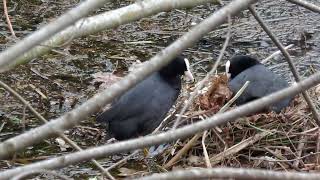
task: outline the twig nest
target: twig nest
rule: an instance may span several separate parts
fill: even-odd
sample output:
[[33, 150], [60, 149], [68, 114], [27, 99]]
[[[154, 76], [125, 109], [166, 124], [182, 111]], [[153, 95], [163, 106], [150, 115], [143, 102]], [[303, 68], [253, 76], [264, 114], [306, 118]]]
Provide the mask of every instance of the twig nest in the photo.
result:
[[212, 110], [215, 112], [219, 111], [224, 104], [232, 97], [232, 93], [228, 87], [228, 79], [226, 75], [224, 74], [217, 74], [210, 80], [209, 87], [208, 86], [202, 89], [206, 91], [202, 91], [201, 89], [201, 93], [196, 103], [201, 109], [206, 110]]

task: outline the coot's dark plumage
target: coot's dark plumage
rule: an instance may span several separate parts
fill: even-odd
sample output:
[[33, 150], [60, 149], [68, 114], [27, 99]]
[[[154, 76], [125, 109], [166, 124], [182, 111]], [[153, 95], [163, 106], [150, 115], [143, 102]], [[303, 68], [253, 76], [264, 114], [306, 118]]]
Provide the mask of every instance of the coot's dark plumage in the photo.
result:
[[[238, 105], [244, 104], [250, 101], [254, 100], [272, 93], [282, 89], [288, 87], [287, 81], [272, 72], [257, 60], [249, 56], [239, 55], [241, 56], [236, 56], [226, 63], [226, 71], [229, 76], [229, 86], [232, 92], [235, 93], [243, 86], [246, 81], [250, 81], [248, 86], [239, 98], [234, 102]], [[274, 111], [278, 113], [285, 107], [289, 106], [292, 97], [288, 98], [280, 101], [268, 107], [268, 110]]]
[[185, 74], [193, 80], [192, 74], [189, 69], [189, 61], [181, 56], [178, 56], [166, 66], [159, 71], [154, 73], [131, 89], [115, 101], [112, 104], [111, 108], [101, 114], [96, 118], [100, 122], [105, 122], [109, 124], [109, 132], [118, 140], [123, 140], [149, 134], [159, 125], [169, 110], [175, 102], [181, 90], [181, 75]]

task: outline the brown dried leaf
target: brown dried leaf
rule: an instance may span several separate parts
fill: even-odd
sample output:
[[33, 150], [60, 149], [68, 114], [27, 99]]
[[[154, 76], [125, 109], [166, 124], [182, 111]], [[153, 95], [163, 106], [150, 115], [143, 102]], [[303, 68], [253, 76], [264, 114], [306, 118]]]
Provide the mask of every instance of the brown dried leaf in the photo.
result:
[[207, 110], [210, 109], [216, 112], [231, 98], [232, 94], [228, 87], [228, 80], [227, 76], [223, 74], [220, 74], [213, 77], [211, 85], [207, 92], [199, 96], [197, 104], [199, 105], [201, 109]]

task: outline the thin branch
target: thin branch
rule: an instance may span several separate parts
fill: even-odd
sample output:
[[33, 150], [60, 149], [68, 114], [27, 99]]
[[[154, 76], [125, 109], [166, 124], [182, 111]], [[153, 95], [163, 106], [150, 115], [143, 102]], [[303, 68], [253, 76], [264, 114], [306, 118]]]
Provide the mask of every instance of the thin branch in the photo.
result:
[[93, 158], [98, 158], [122, 152], [126, 152], [132, 150], [173, 141], [185, 138], [197, 133], [207, 130], [219, 125], [232, 121], [236, 119], [256, 112], [278, 101], [297, 94], [320, 83], [320, 71], [302, 81], [295, 84], [289, 87], [256, 100], [250, 102], [224, 113], [219, 114], [219, 113], [203, 121], [200, 121], [177, 129], [172, 131], [169, 131], [158, 134], [138, 138], [105, 145], [85, 150], [54, 158], [15, 168], [0, 172], [0, 178], [7, 179], [19, 173], [36, 169], [50, 169], [61, 168], [73, 164], [89, 160]]
[[201, 134], [199, 133], [197, 134], [189, 141], [188, 142], [183, 148], [179, 150], [177, 154], [172, 158], [171, 158], [169, 162], [164, 165], [164, 168], [169, 168], [175, 164], [178, 160], [192, 148], [194, 143], [198, 140], [199, 137], [201, 137]]
[[[209, 73], [207, 73], [206, 77], [201, 80], [203, 81], [201, 81], [193, 92], [193, 93], [189, 98], [187, 102], [184, 106], [175, 122], [173, 126], [173, 130], [174, 129], [178, 126], [182, 116], [190, 105], [192, 104], [194, 99], [197, 97], [198, 93], [209, 79], [215, 72], [221, 60], [229, 42], [231, 35], [231, 18], [229, 14], [228, 19], [228, 30], [226, 39], [222, 48], [220, 52], [219, 56], [217, 60], [212, 68]], [[177, 161], [187, 152], [193, 147], [193, 145], [198, 139], [198, 138], [202, 136], [200, 134], [196, 134], [176, 155], [163, 167], [168, 168], [170, 167]]]
[[135, 151], [129, 155], [122, 159], [110, 166], [111, 167], [106, 168], [107, 171], [109, 171], [114, 168], [118, 166], [123, 163], [125, 163], [128, 159], [137, 154], [141, 151], [139, 150], [137, 150]]
[[[169, 168], [185, 154], [192, 148], [194, 143], [196, 143], [196, 142], [201, 135], [199, 132], [198, 134], [194, 135], [194, 137], [180, 150], [179, 151], [164, 167], [167, 168]], [[231, 98], [219, 111], [219, 113], [222, 113], [226, 111], [233, 103], [243, 92], [247, 87], [249, 85], [249, 81], [246, 81], [246, 82], [239, 90], [236, 94], [236, 95]]]
[[[292, 159], [286, 160], [275, 160], [263, 158], [259, 157], [261, 158], [250, 157], [246, 155], [242, 155], [240, 156], [244, 156], [248, 159], [253, 160], [261, 160], [271, 162], [293, 162], [295, 161], [304, 159], [311, 156], [319, 155], [320, 153], [320, 152], [315, 152], [317, 153], [311, 153], [307, 154], [307, 155]], [[296, 170], [300, 170], [302, 169], [298, 169]]]
[[[317, 132], [317, 136], [316, 149], [316, 153], [319, 153], [320, 153], [320, 131], [318, 128]], [[320, 154], [318, 154], [316, 157], [316, 163], [319, 167], [320, 163]], [[0, 129], [1, 131], [1, 127]]]
[[[24, 104], [24, 106], [28, 108], [38, 119], [44, 123], [45, 123], [49, 122], [39, 113], [32, 107], [28, 101], [27, 101], [14, 90], [6, 84], [0, 80], [0, 86], [7, 90], [8, 91], [15, 97]], [[68, 138], [65, 134], [61, 133], [57, 134], [70, 145], [75, 149], [79, 151], [82, 151], [82, 148], [78, 146], [75, 142]], [[103, 168], [103, 166], [99, 164], [96, 160], [92, 159], [91, 161], [103, 174], [107, 175], [110, 179], [114, 179], [108, 171]]]
[[[61, 45], [72, 40], [71, 38], [77, 38], [86, 35], [93, 34], [108, 28], [113, 28], [142, 18], [148, 16], [156, 14], [163, 11], [168, 11], [172, 9], [179, 8], [192, 7], [201, 4], [203, 4], [214, 1], [210, 0], [196, 0], [198, 1], [190, 0], [148, 0], [142, 1], [140, 0], [131, 5], [88, 18], [80, 20], [79, 19], [89, 14], [88, 13], [97, 8], [104, 5], [108, 0], [86, 0], [77, 7], [64, 14], [55, 21], [35, 32], [17, 44], [0, 53], [0, 72], [6, 71], [20, 64], [25, 63], [39, 56], [49, 52], [53, 48]], [[70, 28], [64, 29], [69, 26]], [[76, 24], [70, 27], [74, 23]], [[75, 23], [78, 19], [79, 21]], [[55, 34], [55, 36], [51, 36]]]
[[308, 2], [301, 0], [286, 0], [292, 3], [296, 4], [312, 11], [318, 13], [320, 13], [320, 7]]
[[[114, 168], [126, 162], [128, 159], [137, 154], [142, 151], [140, 150], [142, 149], [139, 149], [130, 154], [113, 164], [107, 168], [105, 169], [108, 171], [109, 171]], [[164, 122], [172, 116], [175, 110], [172, 113], [165, 118], [164, 119], [160, 125], [152, 132], [152, 134], [156, 134], [157, 133], [162, 129], [163, 125]]]
[[7, 122], [3, 122], [0, 127], [0, 132], [1, 132], [6, 123]]
[[43, 42], [48, 39], [55, 34], [71, 25], [78, 20], [86, 16], [91, 12], [96, 9], [104, 5], [108, 0], [87, 0], [82, 3], [76, 7], [70, 10], [58, 18], [54, 21], [44, 26], [44, 27], [28, 36], [22, 40], [16, 43], [15, 45], [0, 53], [0, 67], [2, 72], [4, 71], [4, 67], [10, 64], [16, 64], [15, 59], [39, 44]]
[[212, 165], [215, 165], [221, 162], [222, 160], [235, 154], [249, 146], [255, 143], [268, 135], [270, 135], [274, 132], [270, 131], [271, 132], [264, 131], [248, 138], [236, 144], [220, 153], [213, 156], [210, 159]]
[[[296, 157], [299, 157], [297, 158], [301, 157], [302, 153], [304, 149], [306, 140], [307, 140], [307, 136], [306, 136], [302, 134], [299, 140], [299, 141], [296, 153]], [[303, 123], [303, 128], [304, 128], [303, 132], [304, 131], [308, 129], [310, 128], [307, 125], [307, 121], [309, 120], [305, 119]], [[297, 168], [298, 168], [301, 161], [298, 158], [293, 164], [294, 167]]]
[[175, 57], [182, 53], [183, 50], [191, 46], [207, 33], [222, 24], [229, 15], [234, 15], [247, 8], [249, 4], [256, 2], [256, 0], [234, 0], [234, 1], [215, 12], [205, 20], [200, 23], [169, 46], [160, 52], [150, 60], [148, 62], [144, 63], [142, 67], [128, 74], [126, 77], [115, 83], [103, 91], [97, 94], [81, 105], [71, 111], [56, 119], [50, 121], [44, 125], [28, 131], [27, 132], [12, 138], [5, 141], [0, 144], [0, 160], [8, 157], [15, 152], [19, 151], [26, 147], [36, 143], [44, 139], [57, 135], [57, 134], [75, 126], [91, 114], [97, 111], [104, 106], [109, 103], [115, 98], [121, 95], [153, 72], [159, 69], [170, 62]]
[[207, 134], [208, 131], [206, 131], [208, 130], [204, 131], [202, 137], [202, 142], [201, 140], [202, 144], [203, 152], [205, 160], [205, 161], [207, 168], [212, 168], [212, 167], [209, 157], [208, 153], [206, 148], [205, 141]]
[[[281, 43], [275, 35], [274, 35], [263, 21], [262, 19], [257, 13], [252, 5], [250, 7], [249, 5], [249, 10], [254, 17], [263, 29], [274, 43], [277, 46], [284, 56], [289, 65], [291, 71], [296, 81], [297, 82], [301, 81], [301, 77], [300, 77], [296, 68], [293, 63], [293, 61], [288, 52]], [[318, 126], [320, 126], [320, 117], [314, 104], [311, 99], [309, 95], [306, 91], [303, 91], [302, 94], [312, 112], [314, 118]]]
[[174, 129], [178, 127], [179, 123], [181, 120], [182, 116], [193, 102], [194, 99], [198, 96], [198, 92], [202, 89], [205, 84], [209, 79], [216, 71], [227, 47], [231, 36], [231, 18], [229, 14], [228, 16], [228, 31], [226, 39], [223, 46], [221, 50], [218, 58], [209, 73], [207, 73], [206, 77], [202, 79], [202, 81], [198, 83], [198, 85], [195, 89], [193, 93], [189, 98], [187, 102], [182, 109], [179, 114], [180, 114], [176, 120], [174, 124], [172, 129]]
[[285, 171], [285, 172], [265, 170], [244, 168], [218, 168], [208, 169], [194, 168], [192, 169], [180, 170], [164, 173], [158, 174], [154, 174], [150, 176], [139, 178], [139, 180], [171, 180], [183, 179], [181, 180], [188, 179], [205, 179], [214, 178], [221, 179], [219, 178], [228, 179], [238, 179], [255, 180], [261, 179], [284, 180], [302, 180], [300, 179], [309, 180], [318, 180], [320, 173], [311, 173], [291, 172]]
[[12, 26], [8, 13], [6, 2], [6, 0], [3, 0], [3, 6], [4, 12], [8, 26], [9, 29], [11, 33], [14, 38], [17, 38], [13, 29]]
[[71, 179], [65, 176], [52, 171], [42, 170], [30, 170], [32, 171], [25, 172], [17, 175], [10, 180], [19, 180], [26, 179], [26, 177], [28, 177], [32, 175], [45, 174], [53, 176], [62, 180], [71, 180]]
[[[109, 171], [114, 168], [126, 162], [127, 160], [140, 152], [141, 152], [141, 149], [139, 149], [130, 154], [113, 164], [107, 168], [105, 169], [108, 171]], [[163, 125], [164, 122], [168, 119], [174, 114], [175, 110], [172, 113], [165, 118], [164, 119], [160, 125], [152, 132], [152, 134], [156, 134], [157, 133], [162, 129]]]
[[[267, 147], [264, 148], [264, 149], [271, 154], [277, 158], [277, 159], [282, 160], [287, 160], [286, 157], [285, 158], [282, 154], [278, 153], [277, 152], [272, 150]], [[286, 161], [287, 162], [275, 162], [277, 163], [282, 167], [283, 167], [282, 163], [284, 163], [288, 165], [290, 167], [297, 171], [300, 171], [300, 169], [293, 166], [294, 165], [290, 162]], [[252, 157], [247, 158], [251, 160]], [[270, 158], [263, 158], [266, 159], [272, 159]]]
[[219, 113], [222, 113], [226, 111], [227, 109], [228, 108], [237, 100], [248, 86], [250, 82], [251, 81], [246, 81], [245, 83], [232, 98], [219, 110]]
[[[263, 64], [264, 64], [273, 58], [281, 53], [281, 51], [279, 50], [275, 52], [260, 62]], [[285, 47], [286, 51], [287, 50], [293, 47], [294, 45], [295, 44], [291, 44]]]

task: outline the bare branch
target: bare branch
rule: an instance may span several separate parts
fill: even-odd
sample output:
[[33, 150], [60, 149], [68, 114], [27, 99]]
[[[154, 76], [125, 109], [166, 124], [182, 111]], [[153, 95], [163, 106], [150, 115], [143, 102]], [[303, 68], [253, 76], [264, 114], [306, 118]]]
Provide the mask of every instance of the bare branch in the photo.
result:
[[[182, 109], [179, 114], [182, 115], [184, 114], [189, 107], [193, 102], [194, 99], [198, 96], [198, 92], [202, 89], [205, 84], [209, 79], [216, 71], [228, 45], [231, 37], [231, 27], [232, 23], [231, 22], [231, 18], [229, 14], [228, 16], [228, 31], [227, 36], [224, 43], [222, 48], [219, 54], [219, 56], [209, 73], [199, 82], [197, 87], [195, 88], [194, 92], [189, 98], [187, 102]], [[183, 116], [178, 116], [173, 126], [173, 129], [177, 128], [182, 117]]]
[[[277, 46], [284, 56], [289, 65], [291, 71], [296, 81], [297, 82], [301, 81], [301, 77], [300, 77], [296, 68], [293, 63], [293, 61], [288, 52], [281, 43], [278, 39], [270, 30], [260, 17], [256, 12], [253, 6], [249, 6], [249, 10], [254, 17], [267, 34], [274, 43]], [[314, 104], [311, 99], [309, 95], [306, 91], [303, 91], [302, 94], [312, 112], [314, 118], [318, 126], [320, 126], [320, 117]]]
[[250, 82], [251, 81], [246, 81], [245, 83], [232, 98], [219, 110], [219, 113], [222, 113], [226, 111], [237, 99], [241, 96], [244, 91], [248, 86]]
[[33, 33], [22, 40], [16, 43], [15, 45], [0, 53], [0, 65], [1, 69], [0, 71], [4, 72], [4, 67], [10, 64], [16, 64], [15, 59], [42, 42], [48, 39], [53, 35], [71, 25], [78, 20], [83, 17], [87, 15], [94, 10], [104, 5], [108, 0], [89, 0], [85, 1], [75, 8], [72, 9], [58, 18], [58, 19], [50, 23], [39, 30]]
[[14, 31], [12, 27], [12, 26], [8, 13], [6, 2], [6, 0], [3, 0], [3, 6], [4, 12], [8, 26], [9, 29], [13, 37], [16, 38], [15, 32]]
[[54, 176], [62, 180], [71, 180], [71, 179], [67, 177], [52, 171], [42, 170], [30, 170], [32, 171], [25, 172], [17, 175], [10, 180], [17, 180], [26, 179], [26, 177], [33, 175], [47, 174], [50, 175]]
[[177, 154], [172, 158], [171, 158], [169, 162], [164, 165], [164, 168], [169, 168], [173, 165], [185, 154], [192, 148], [194, 143], [196, 143], [199, 137], [201, 137], [201, 134], [200, 133], [196, 134], [187, 144], [185, 144], [183, 148], [179, 150]]
[[236, 144], [220, 153], [213, 156], [210, 159], [212, 165], [215, 165], [219, 163], [224, 159], [233, 155], [237, 153], [250, 145], [254, 144], [255, 143], [268, 135], [270, 135], [274, 132], [270, 131], [270, 132], [265, 131], [260, 133], [259, 133], [244, 140]]
[[296, 4], [312, 11], [318, 13], [320, 13], [320, 7], [308, 2], [301, 0], [286, 0], [292, 3]]
[[[296, 156], [298, 157], [296, 161], [293, 164], [294, 167], [297, 168], [298, 168], [301, 161], [299, 160], [299, 156], [300, 158], [305, 147], [305, 142], [307, 141], [307, 137], [306, 136], [302, 134], [300, 138], [298, 146], [296, 152]], [[310, 129], [309, 128], [308, 124], [307, 126], [307, 121], [309, 120], [305, 119], [303, 123], [303, 127], [304, 129], [303, 131]]]
[[[280, 160], [282, 159], [278, 160], [266, 158], [261, 158], [260, 156], [260, 158], [245, 156], [247, 155], [240, 155], [246, 157], [247, 159], [256, 160], [261, 160], [271, 162], [293, 162], [299, 160], [301, 160], [307, 158], [311, 156], [315, 156], [320, 154], [320, 152], [315, 152], [317, 153], [311, 153], [307, 154], [307, 155], [292, 159]], [[268, 152], [269, 152], [267, 148], [265, 148]], [[298, 169], [295, 170], [302, 170], [298, 168]]]
[[[256, 112], [278, 101], [297, 94], [320, 83], [320, 71], [302, 81], [284, 89], [259, 99], [255, 100], [224, 113], [214, 115], [214, 116], [203, 121], [201, 121], [173, 130], [161, 133], [156, 135], [152, 135], [105, 145], [73, 153], [63, 156], [46, 160], [16, 168], [0, 172], [0, 178], [7, 179], [17, 174], [27, 171], [38, 169], [52, 169], [64, 167], [73, 164], [89, 160], [93, 158], [105, 157], [106, 156], [121, 152], [126, 152], [132, 150], [168, 142], [175, 141], [175, 140], [185, 138], [192, 135], [239, 118]], [[0, 149], [4, 149], [6, 147], [1, 147]]]
[[[49, 122], [39, 113], [21, 96], [14, 90], [6, 84], [0, 80], [0, 86], [7, 90], [8, 91], [15, 97], [25, 105], [38, 119], [44, 123], [45, 123]], [[58, 135], [71, 146], [75, 149], [79, 151], [82, 151], [82, 148], [75, 143], [75, 142], [68, 138], [65, 134], [61, 133], [58, 134]], [[104, 169], [102, 165], [99, 164], [96, 160], [92, 159], [91, 161], [102, 173], [106, 175], [110, 178], [112, 179], [112, 177], [108, 171]]]
[[243, 179], [250, 180], [254, 179], [255, 180], [261, 179], [284, 180], [302, 180], [300, 179], [309, 180], [315, 180], [319, 179], [319, 173], [313, 173], [291, 172], [285, 171], [285, 172], [265, 170], [254, 169], [234, 168], [220, 168], [206, 169], [196, 168], [198, 169], [192, 168], [194, 169], [180, 170], [166, 173], [158, 174], [154, 174], [150, 176], [139, 178], [141, 180], [161, 180], [192, 179], [218, 178], [229, 179]]
[[212, 168], [212, 167], [209, 157], [208, 153], [206, 148], [205, 141], [207, 134], [208, 131], [207, 130], [203, 132], [201, 144], [202, 144], [203, 153], [205, 161], [207, 168]]
[[[73, 9], [62, 16], [55, 21], [47, 25], [43, 28], [24, 39], [14, 46], [1, 53], [0, 54], [0, 72], [6, 71], [22, 63], [25, 63], [33, 59], [50, 51], [53, 47], [57, 47], [70, 41], [75, 38], [90, 34], [95, 33], [108, 28], [113, 28], [139, 19], [151, 15], [156, 14], [163, 11], [167, 11], [176, 8], [190, 7], [209, 2], [214, 2], [214, 0], [183, 0], [185, 1], [177, 0], [156, 0], [138, 1], [135, 4], [115, 10], [111, 11], [92, 17], [80, 20], [79, 19], [100, 6], [108, 0], [87, 0], [76, 8]], [[50, 39], [49, 38], [53, 35], [77, 21], [79, 20], [75, 25], [68, 28]], [[36, 46], [48, 39], [48, 40], [40, 46]], [[32, 48], [33, 48], [30, 52], [26, 52]]]
[[107, 168], [105, 169], [108, 171], [109, 171], [114, 168], [120, 165], [121, 164], [125, 163], [127, 160], [140, 152], [141, 151], [137, 150], [135, 151], [129, 155], [124, 158], [120, 160], [114, 164]]
[[208, 32], [225, 22], [227, 16], [236, 14], [242, 10], [247, 8], [249, 4], [256, 2], [256, 0], [236, 0], [217, 11], [205, 20], [193, 28], [169, 46], [160, 52], [149, 61], [145, 63], [142, 67], [136, 70], [125, 77], [105, 90], [97, 94], [86, 102], [75, 109], [58, 118], [47, 123], [46, 124], [31, 130], [25, 133], [7, 140], [0, 144], [0, 159], [3, 159], [20, 150], [26, 147], [36, 143], [42, 140], [56, 135], [76, 125], [81, 121], [104, 106], [109, 103], [115, 98], [122, 94], [152, 73], [168, 63], [185, 49], [189, 47]]
[[[264, 64], [273, 58], [281, 53], [281, 51], [279, 50], [275, 52], [266, 58], [261, 61], [262, 64]], [[286, 51], [287, 50], [293, 47], [294, 45], [295, 44], [291, 44], [285, 47]]]

